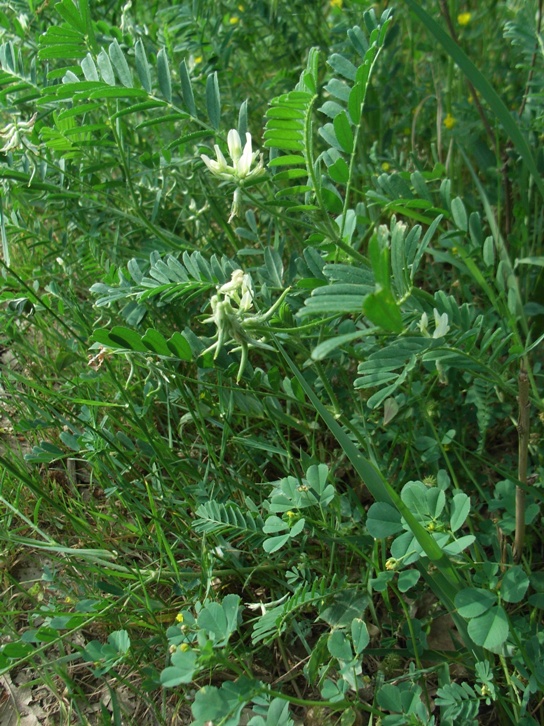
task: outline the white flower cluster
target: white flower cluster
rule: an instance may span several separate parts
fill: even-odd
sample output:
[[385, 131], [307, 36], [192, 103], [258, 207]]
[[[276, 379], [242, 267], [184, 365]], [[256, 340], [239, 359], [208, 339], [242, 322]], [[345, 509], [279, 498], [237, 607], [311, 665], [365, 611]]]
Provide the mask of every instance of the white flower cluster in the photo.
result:
[[[257, 178], [265, 172], [263, 165], [262, 155], [257, 152], [252, 152], [252, 138], [249, 132], [246, 133], [246, 142], [243, 150], [238, 130], [232, 129], [228, 132], [227, 143], [230, 156], [233, 164], [229, 166], [218, 145], [214, 145], [217, 160], [210, 159], [207, 155], [203, 154], [200, 156], [208, 168], [213, 174], [224, 180], [235, 181], [249, 180]], [[252, 169], [251, 167], [257, 160], [257, 165]]]
[[249, 331], [262, 327], [278, 308], [285, 298], [289, 290], [285, 290], [273, 306], [265, 313], [250, 313], [253, 303], [254, 294], [251, 276], [241, 270], [235, 270], [232, 274], [230, 281], [217, 288], [217, 294], [210, 299], [212, 315], [204, 320], [205, 323], [214, 323], [217, 329], [215, 342], [200, 354], [214, 352], [214, 359], [218, 356], [224, 345], [230, 342], [237, 344], [232, 352], [241, 351], [241, 359], [237, 377], [239, 382], [247, 363], [249, 347], [254, 347], [270, 350], [275, 350], [264, 342], [264, 338], [254, 338]]
[[36, 113], [26, 122], [19, 121], [7, 124], [0, 132], [0, 137], [5, 139], [4, 146], [0, 149], [0, 153], [6, 153], [12, 150], [26, 145], [35, 150], [34, 146], [27, 141], [27, 134], [32, 131], [38, 114]]
[[223, 180], [235, 182], [237, 186], [235, 192], [229, 222], [240, 212], [241, 196], [240, 187], [243, 183], [257, 179], [265, 173], [262, 156], [259, 152], [253, 152], [251, 134], [246, 132], [246, 142], [243, 148], [239, 133], [234, 128], [228, 132], [227, 143], [232, 164], [228, 164], [218, 145], [214, 145], [216, 161], [205, 154], [201, 154], [202, 159], [211, 173]]

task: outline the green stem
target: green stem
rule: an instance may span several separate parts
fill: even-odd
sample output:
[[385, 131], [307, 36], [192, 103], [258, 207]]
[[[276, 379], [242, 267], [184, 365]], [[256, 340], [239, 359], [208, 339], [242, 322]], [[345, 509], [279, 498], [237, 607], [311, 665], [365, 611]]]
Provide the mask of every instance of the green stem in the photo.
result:
[[337, 701], [326, 701], [322, 700], [318, 701], [294, 697], [281, 692], [278, 692], [272, 689], [263, 688], [262, 693], [266, 694], [274, 698], [278, 698], [293, 704], [308, 707], [314, 706], [321, 709], [326, 708], [336, 711], [344, 711], [350, 708], [355, 708], [377, 716], [383, 716], [382, 712], [368, 705], [363, 703], [359, 700], [351, 702], [347, 700]]
[[[530, 426], [529, 380], [525, 362], [522, 360], [518, 380], [519, 389], [518, 448], [518, 481], [527, 486], [528, 451]], [[526, 499], [525, 489], [518, 485], [516, 489], [516, 512], [515, 516], [516, 524], [515, 536], [513, 552], [515, 561], [519, 561], [522, 555], [525, 537], [525, 521]]]
[[329, 381], [321, 363], [316, 361], [314, 365], [318, 373], [320, 379], [333, 407], [333, 414], [336, 419], [340, 418], [342, 414], [342, 411], [340, 406], [336, 395]]
[[[393, 583], [389, 583], [389, 586], [394, 593], [404, 613], [408, 629], [413, 646], [414, 655], [417, 667], [419, 671], [423, 670], [413, 624], [413, 619], [410, 614], [407, 606], [398, 590]], [[431, 713], [431, 705], [427, 688], [425, 688], [425, 679], [421, 678], [422, 691], [423, 691], [428, 711]]]

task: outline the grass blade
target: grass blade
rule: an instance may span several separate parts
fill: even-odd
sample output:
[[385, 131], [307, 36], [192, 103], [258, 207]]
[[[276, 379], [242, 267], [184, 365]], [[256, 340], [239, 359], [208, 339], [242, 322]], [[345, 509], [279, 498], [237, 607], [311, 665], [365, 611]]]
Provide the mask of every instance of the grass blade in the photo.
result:
[[533, 177], [541, 195], [544, 197], [544, 184], [539, 173], [528, 143], [522, 132], [503, 101], [490, 83], [459, 46], [421, 6], [414, 0], [406, 0], [409, 7], [465, 74], [487, 103], [509, 137]]

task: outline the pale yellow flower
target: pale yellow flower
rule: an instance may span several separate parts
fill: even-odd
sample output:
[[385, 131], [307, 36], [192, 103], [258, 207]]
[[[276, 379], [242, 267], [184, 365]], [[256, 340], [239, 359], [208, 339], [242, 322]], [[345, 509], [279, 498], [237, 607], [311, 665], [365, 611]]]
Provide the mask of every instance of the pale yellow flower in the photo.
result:
[[[201, 157], [208, 168], [213, 174], [225, 180], [238, 181], [245, 179], [253, 179], [262, 176], [265, 172], [261, 155], [257, 152], [253, 152], [251, 135], [248, 131], [246, 134], [246, 142], [243, 148], [240, 137], [237, 130], [231, 129], [228, 134], [227, 141], [229, 152], [232, 162], [232, 166], [229, 166], [218, 145], [214, 145], [217, 160], [213, 160], [203, 153]], [[256, 165], [252, 170], [251, 167], [256, 161]]]
[[202, 352], [201, 355], [213, 352], [216, 359], [226, 343], [233, 343], [237, 346], [232, 351], [241, 351], [241, 359], [237, 379], [239, 381], [247, 364], [249, 348], [259, 348], [269, 350], [274, 349], [264, 342], [264, 338], [257, 339], [252, 336], [252, 328], [260, 329], [273, 315], [282, 304], [289, 291], [288, 287], [267, 312], [254, 314], [250, 312], [253, 302], [253, 288], [250, 275], [240, 270], [236, 270], [232, 273], [230, 281], [218, 287], [217, 294], [212, 296], [210, 300], [212, 315], [202, 322], [207, 323], [213, 323], [216, 327], [216, 341]]
[[445, 127], [448, 129], [452, 129], [456, 123], [456, 119], [449, 113], [448, 113], [443, 122]]
[[450, 329], [448, 315], [445, 313], [439, 314], [438, 310], [435, 307], [433, 310], [435, 325], [435, 329], [433, 333], [433, 338], [435, 339], [440, 338], [445, 336]]
[[[437, 309], [433, 309], [435, 328], [432, 337], [435, 339], [444, 337], [450, 329], [448, 316], [446, 312], [440, 315]], [[421, 317], [419, 324], [419, 328], [422, 334], [430, 338], [430, 334], [428, 330], [429, 321], [427, 313], [425, 311]]]
[[4, 146], [0, 149], [0, 153], [6, 153], [15, 149], [28, 145], [34, 148], [30, 143], [26, 137], [32, 131], [38, 114], [36, 112], [28, 121], [24, 122], [17, 120], [13, 123], [10, 123], [0, 131], [0, 137], [5, 139]]

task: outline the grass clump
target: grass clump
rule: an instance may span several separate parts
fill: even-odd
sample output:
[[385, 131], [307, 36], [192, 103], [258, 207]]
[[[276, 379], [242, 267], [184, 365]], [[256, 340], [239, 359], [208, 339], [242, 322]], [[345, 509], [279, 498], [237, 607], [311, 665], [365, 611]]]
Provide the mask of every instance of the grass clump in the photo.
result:
[[3, 405], [0, 492], [4, 586], [0, 671], [17, 698], [26, 690], [47, 723], [338, 724], [537, 724], [541, 721], [543, 596], [541, 522], [542, 363], [541, 358], [542, 181], [537, 143], [541, 130], [539, 14], [500, 3], [492, 21], [444, 3], [436, 18], [414, 2], [379, 10], [366, 3], [205, 3], [96, 7], [66, 0], [35, 12], [24, 4], [0, 14], [1, 104], [6, 117], [1, 163]]

